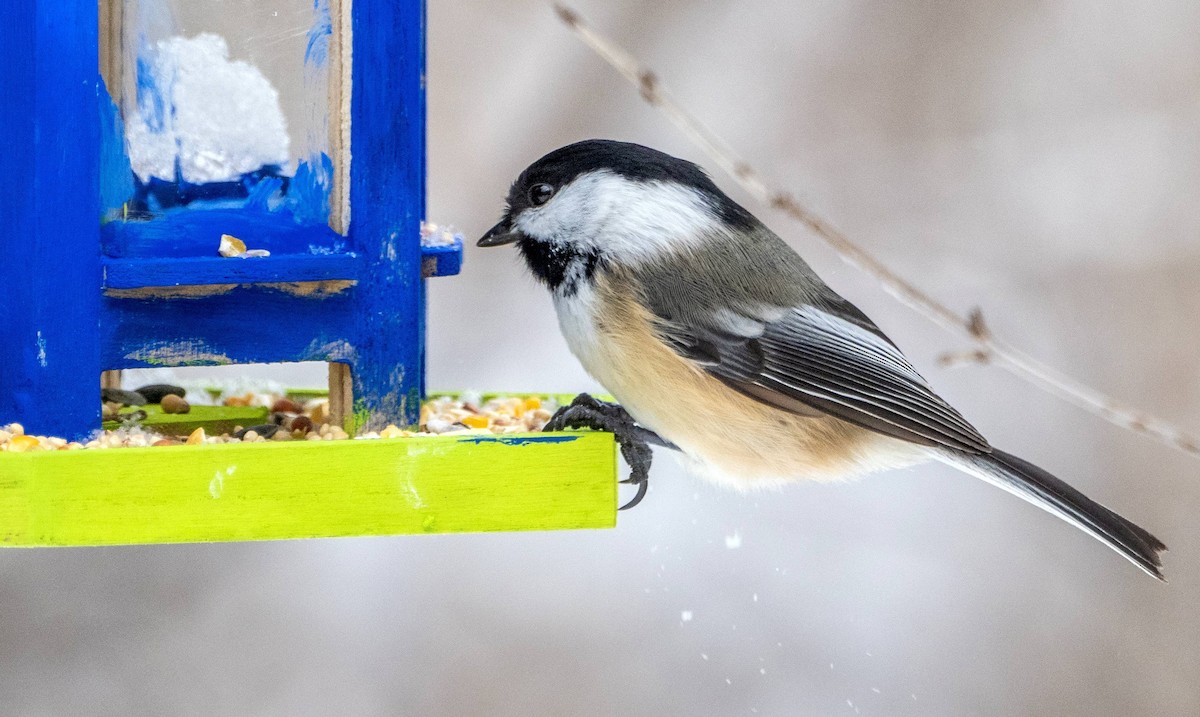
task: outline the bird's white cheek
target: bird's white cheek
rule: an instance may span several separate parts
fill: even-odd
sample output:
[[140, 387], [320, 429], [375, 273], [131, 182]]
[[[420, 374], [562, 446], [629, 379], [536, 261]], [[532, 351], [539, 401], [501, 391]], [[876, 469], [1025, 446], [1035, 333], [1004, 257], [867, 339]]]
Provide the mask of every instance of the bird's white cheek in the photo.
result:
[[525, 234], [542, 241], [582, 241], [594, 232], [594, 227], [589, 226], [588, 220], [595, 221], [596, 213], [589, 195], [577, 188], [569, 188], [545, 206], [525, 210], [514, 220], [514, 227]]
[[552, 214], [546, 210], [531, 210], [524, 212], [517, 217], [513, 223], [514, 228], [528, 236], [544, 241], [561, 236], [567, 228], [563, 226], [558, 216]]
[[514, 219], [514, 228], [537, 240], [568, 244], [580, 250], [600, 252], [619, 261], [646, 261], [691, 245], [700, 245], [713, 231], [715, 219], [711, 209], [697, 192], [673, 183], [632, 181], [605, 171], [583, 174], [566, 186], [544, 206], [527, 209]]

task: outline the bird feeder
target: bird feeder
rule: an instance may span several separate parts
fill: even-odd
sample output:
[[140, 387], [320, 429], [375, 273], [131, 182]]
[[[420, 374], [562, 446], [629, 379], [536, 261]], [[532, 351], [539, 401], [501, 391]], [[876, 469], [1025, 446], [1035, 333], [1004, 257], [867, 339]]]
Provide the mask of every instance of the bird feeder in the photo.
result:
[[[19, 420], [28, 431], [80, 439], [100, 428], [98, 381], [127, 368], [316, 361], [329, 363], [331, 411], [351, 430], [415, 424], [424, 395], [425, 279], [458, 273], [462, 241], [423, 247], [420, 230], [425, 196], [424, 6], [420, 0], [52, 0], [25, 0], [0, 6], [6, 40], [0, 44], [4, 186], [0, 201], [6, 259], [0, 263], [6, 319], [0, 330], [0, 423]], [[615, 452], [611, 435], [570, 433], [185, 446], [165, 448], [0, 453], [0, 543], [29, 546], [240, 540], [374, 534], [612, 526], [615, 520]]]

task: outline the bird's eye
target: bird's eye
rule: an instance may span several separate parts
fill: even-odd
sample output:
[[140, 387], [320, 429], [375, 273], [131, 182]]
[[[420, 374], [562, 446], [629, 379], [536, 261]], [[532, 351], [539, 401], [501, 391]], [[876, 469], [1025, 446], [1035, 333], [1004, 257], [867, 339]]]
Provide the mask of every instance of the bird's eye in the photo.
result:
[[553, 195], [555, 190], [553, 186], [545, 183], [540, 183], [532, 186], [529, 190], [528, 195], [529, 199], [533, 206], [540, 206], [546, 203]]

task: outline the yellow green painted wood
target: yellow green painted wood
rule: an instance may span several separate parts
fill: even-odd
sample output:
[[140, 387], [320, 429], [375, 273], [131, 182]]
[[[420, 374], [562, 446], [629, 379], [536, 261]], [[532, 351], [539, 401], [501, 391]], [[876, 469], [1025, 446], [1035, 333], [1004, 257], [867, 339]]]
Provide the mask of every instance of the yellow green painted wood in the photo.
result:
[[372, 440], [308, 441], [0, 454], [0, 545], [28, 547], [261, 540], [318, 537], [613, 527], [616, 513], [616, 455], [613, 437], [605, 432], [559, 434], [443, 436]]
[[[217, 406], [193, 405], [187, 414], [168, 414], [163, 412], [159, 404], [148, 404], [141, 406], [124, 407], [121, 412], [145, 411], [148, 416], [137, 424], [165, 435], [185, 436], [198, 427], [203, 427], [209, 435], [217, 435], [234, 432], [238, 426], [245, 427], [267, 423], [270, 412], [268, 408], [260, 406]], [[120, 421], [105, 421], [102, 427], [107, 430], [112, 430], [120, 427]]]
[[285, 393], [288, 398], [294, 401], [302, 402], [318, 398], [324, 398], [328, 396], [328, 388], [288, 388]]

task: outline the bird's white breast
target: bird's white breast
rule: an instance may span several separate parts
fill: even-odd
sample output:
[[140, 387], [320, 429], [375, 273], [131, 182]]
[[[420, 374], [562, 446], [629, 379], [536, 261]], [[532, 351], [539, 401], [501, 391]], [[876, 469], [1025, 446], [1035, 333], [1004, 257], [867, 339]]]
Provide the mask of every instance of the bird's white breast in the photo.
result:
[[602, 359], [599, 353], [603, 347], [596, 321], [598, 305], [597, 293], [590, 281], [579, 281], [570, 295], [560, 291], [553, 292], [553, 301], [561, 331], [571, 351], [590, 374], [600, 380], [596, 372]]

